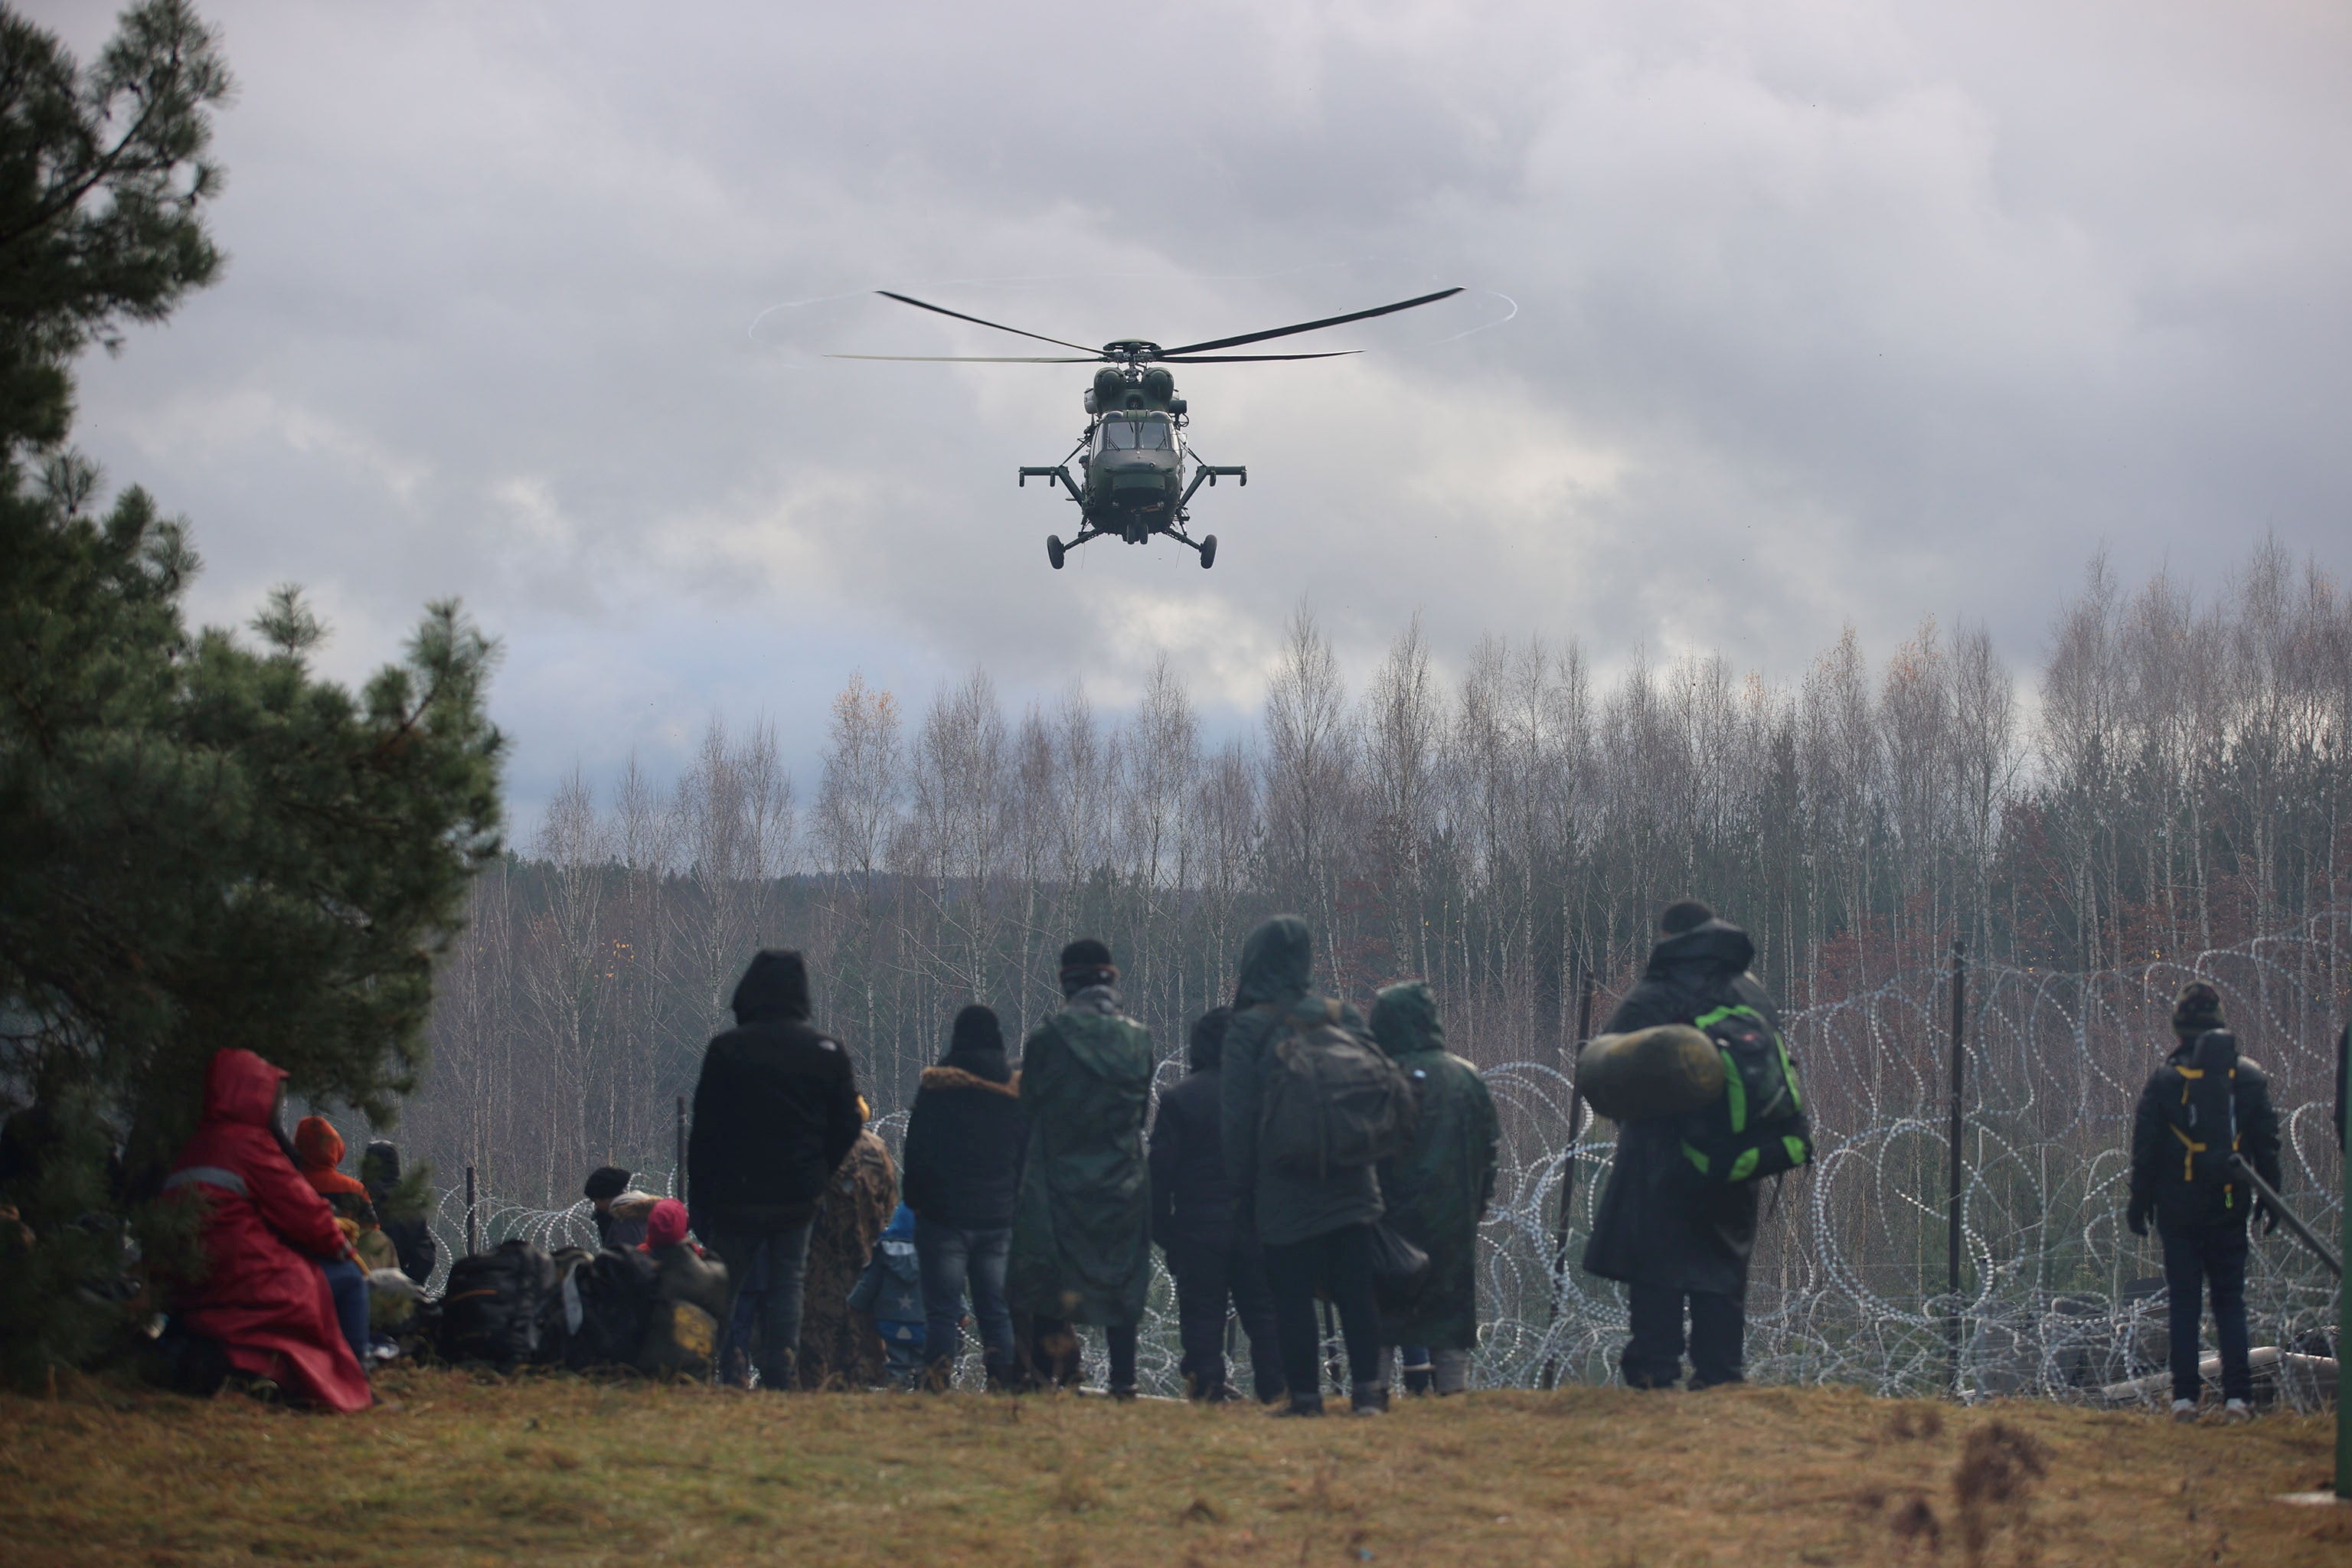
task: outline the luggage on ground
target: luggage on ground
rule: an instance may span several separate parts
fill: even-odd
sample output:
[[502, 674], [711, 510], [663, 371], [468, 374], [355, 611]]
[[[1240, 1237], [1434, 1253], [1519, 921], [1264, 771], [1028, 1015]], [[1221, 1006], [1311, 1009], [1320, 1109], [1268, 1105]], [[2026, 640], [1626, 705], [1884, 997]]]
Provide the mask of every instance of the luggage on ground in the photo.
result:
[[442, 1304], [441, 1355], [453, 1362], [478, 1361], [507, 1370], [527, 1363], [549, 1359], [561, 1346], [557, 1270], [550, 1254], [524, 1237], [504, 1240], [495, 1249], [455, 1260]]
[[713, 1361], [718, 1331], [713, 1315], [691, 1302], [673, 1300], [655, 1303], [636, 1363], [637, 1371], [655, 1377], [682, 1375], [698, 1380], [709, 1378]]
[[633, 1366], [652, 1317], [658, 1268], [645, 1252], [607, 1247], [567, 1272], [563, 1284], [563, 1319], [567, 1329], [562, 1354], [565, 1365], [575, 1372], [597, 1366]]

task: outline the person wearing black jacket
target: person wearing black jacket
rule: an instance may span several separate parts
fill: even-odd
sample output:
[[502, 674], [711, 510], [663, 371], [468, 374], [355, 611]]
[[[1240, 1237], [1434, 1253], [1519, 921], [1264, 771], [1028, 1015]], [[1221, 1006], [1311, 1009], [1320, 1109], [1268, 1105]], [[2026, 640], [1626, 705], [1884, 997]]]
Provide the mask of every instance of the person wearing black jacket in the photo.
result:
[[738, 1026], [715, 1037], [706, 1053], [695, 1095], [687, 1169], [694, 1226], [729, 1268], [729, 1312], [761, 1247], [768, 1248], [769, 1286], [759, 1335], [761, 1385], [778, 1391], [793, 1387], [802, 1311], [803, 1274], [813, 1217], [826, 1184], [857, 1139], [865, 1121], [846, 1047], [813, 1026], [806, 968], [799, 952], [764, 949], [755, 956], [731, 998]]
[[421, 1287], [430, 1280], [439, 1251], [422, 1205], [412, 1203], [403, 1190], [402, 1158], [395, 1143], [377, 1139], [367, 1145], [360, 1163], [360, 1177], [379, 1216], [380, 1227], [394, 1246], [401, 1271]]
[[[1669, 1388], [1682, 1377], [1686, 1302], [1692, 1389], [1744, 1379], [1744, 1297], [1758, 1220], [1758, 1195], [1754, 1183], [1708, 1187], [1694, 1180], [1685, 1163], [1681, 1119], [1661, 1118], [1621, 1122], [1610, 1173], [1583, 1259], [1588, 1272], [1626, 1284], [1630, 1334], [1619, 1365], [1629, 1386]], [[1660, 932], [1643, 977], [1612, 1013], [1601, 1034], [1622, 1034], [1669, 1024], [1688, 1024], [1714, 1007], [1734, 1004], [1753, 1007], [1777, 1035], [1780, 1024], [1775, 1004], [1748, 970], [1755, 951], [1748, 934], [1696, 900], [1681, 900], [1662, 911]]]
[[[2251, 1418], [2250, 1333], [2244, 1296], [2249, 1218], [2258, 1210], [2264, 1215], [2266, 1234], [2280, 1222], [2255, 1193], [2194, 1157], [2210, 1144], [2219, 1153], [2224, 1136], [2233, 1137], [2236, 1154], [2275, 1191], [2281, 1184], [2279, 1129], [2265, 1075], [2254, 1061], [2238, 1055], [2235, 1039], [2224, 1029], [2219, 992], [2210, 984], [2197, 980], [2180, 991], [2171, 1018], [2177, 1045], [2147, 1082], [2136, 1110], [2127, 1226], [2143, 1237], [2154, 1217], [2165, 1260], [2174, 1419], [2195, 1421], [2201, 1385], [2200, 1353], [2201, 1297], [2210, 1289], [2221, 1363], [2225, 1420]], [[2216, 1073], [2228, 1076], [2227, 1117], [2203, 1118], [2218, 1126], [2194, 1126], [2193, 1103], [2211, 1103], [2193, 1091]]]
[[909, 1116], [902, 1151], [902, 1199], [915, 1215], [914, 1243], [921, 1278], [926, 1324], [923, 1352], [933, 1387], [944, 1388], [961, 1348], [958, 1324], [968, 1287], [992, 1383], [1013, 1382], [1016, 1351], [1006, 1292], [1006, 1271], [1027, 1126], [997, 1015], [985, 1005], [969, 1005], [956, 1015], [949, 1050], [939, 1064], [923, 1071]]
[[1224, 1335], [1229, 1300], [1249, 1340], [1255, 1394], [1261, 1404], [1280, 1400], [1286, 1391], [1263, 1254], [1253, 1230], [1234, 1215], [1234, 1190], [1224, 1164], [1221, 1124], [1221, 1055], [1232, 1009], [1219, 1005], [1196, 1021], [1190, 1035], [1190, 1075], [1160, 1098], [1150, 1138], [1149, 1163], [1152, 1205], [1151, 1231], [1175, 1279], [1181, 1348], [1180, 1371], [1192, 1395], [1219, 1402], [1239, 1397], [1226, 1382]]

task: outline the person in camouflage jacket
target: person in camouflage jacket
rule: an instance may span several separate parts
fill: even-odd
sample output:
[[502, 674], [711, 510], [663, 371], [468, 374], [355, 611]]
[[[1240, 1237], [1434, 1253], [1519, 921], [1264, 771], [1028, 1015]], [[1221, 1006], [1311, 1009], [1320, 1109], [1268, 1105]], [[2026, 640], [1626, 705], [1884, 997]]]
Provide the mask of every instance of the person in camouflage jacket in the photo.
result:
[[887, 1351], [871, 1313], [851, 1310], [846, 1301], [898, 1205], [898, 1179], [887, 1148], [870, 1129], [862, 1131], [819, 1201], [807, 1256], [798, 1375], [803, 1388], [866, 1388], [883, 1385], [887, 1376]]
[[1112, 1394], [1131, 1398], [1135, 1388], [1136, 1331], [1142, 1318], [1150, 1273], [1150, 1199], [1144, 1126], [1153, 1065], [1150, 1032], [1122, 1012], [1109, 949], [1087, 938], [1063, 949], [1060, 978], [1067, 1003], [1033, 1032], [1024, 1045], [1018, 1090], [1030, 1129], [1008, 1265], [1008, 1297], [1013, 1310], [1031, 1314], [1049, 1338], [1053, 1322], [1098, 1324], [1106, 1330]]
[[[1428, 1375], [1440, 1394], [1463, 1392], [1477, 1332], [1475, 1279], [1477, 1228], [1494, 1194], [1499, 1126], [1491, 1096], [1474, 1065], [1446, 1050], [1435, 997], [1427, 984], [1416, 980], [1386, 987], [1376, 998], [1370, 1020], [1374, 1038], [1416, 1086], [1420, 1111], [1412, 1150], [1380, 1164], [1380, 1181], [1389, 1225], [1428, 1254], [1432, 1263], [1426, 1280], [1411, 1301], [1384, 1315], [1383, 1344], [1431, 1352]], [[1408, 1355], [1408, 1377], [1416, 1370]]]

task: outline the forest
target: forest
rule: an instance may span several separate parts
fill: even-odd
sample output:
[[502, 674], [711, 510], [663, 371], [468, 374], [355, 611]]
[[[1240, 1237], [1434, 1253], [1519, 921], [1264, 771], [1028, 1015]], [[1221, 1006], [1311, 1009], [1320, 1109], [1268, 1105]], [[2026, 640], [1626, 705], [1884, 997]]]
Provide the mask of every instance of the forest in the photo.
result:
[[2262, 543], [2223, 585], [2206, 592], [2162, 573], [2131, 587], [2099, 556], [2055, 616], [2040, 669], [2021, 679], [1979, 630], [1932, 622], [1878, 660], [1848, 627], [1790, 685], [1739, 672], [1719, 653], [1628, 661], [1603, 681], [1576, 639], [1485, 637], [1448, 676], [1417, 622], [1403, 626], [1361, 691], [1348, 690], [1331, 642], [1303, 601], [1291, 616], [1255, 731], [1211, 744], [1181, 678], [1163, 658], [1130, 712], [1100, 712], [1082, 687], [1012, 715], [981, 668], [916, 703], [853, 677], [834, 700], [820, 777], [791, 778], [771, 730], [711, 722], [679, 778], [572, 776], [475, 889], [467, 921], [441, 964], [425, 1086], [407, 1102], [398, 1136], [450, 1177], [466, 1163], [510, 1201], [568, 1204], [583, 1170], [609, 1160], [667, 1169], [677, 1111], [749, 952], [768, 944], [810, 954], [822, 1020], [851, 1045], [877, 1118], [903, 1107], [960, 1004], [987, 1001], [1017, 1035], [1055, 1004], [1053, 953], [1072, 934], [1101, 935], [1120, 957], [1129, 1005], [1176, 1058], [1192, 1017], [1226, 996], [1240, 937], [1269, 911], [1302, 911], [1318, 931], [1324, 979], [1359, 1002], [1394, 977], [1426, 976], [1444, 999], [1452, 1046], [1478, 1063], [1559, 1063], [1589, 973], [1601, 1008], [1639, 972], [1656, 908], [1677, 895], [1704, 897], [1756, 937], [1759, 973], [1792, 1009], [1820, 1008], [1941, 963], [1956, 940], [1978, 964], [2088, 975], [2187, 961], [2346, 907], [2345, 747], [2352, 730], [2352, 602], [2323, 569]]

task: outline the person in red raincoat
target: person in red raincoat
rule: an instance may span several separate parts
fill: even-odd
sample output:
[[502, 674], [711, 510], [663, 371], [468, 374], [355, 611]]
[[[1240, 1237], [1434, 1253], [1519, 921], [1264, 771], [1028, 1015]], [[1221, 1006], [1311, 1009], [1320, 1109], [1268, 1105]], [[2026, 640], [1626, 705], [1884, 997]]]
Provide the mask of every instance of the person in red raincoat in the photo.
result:
[[208, 1267], [204, 1278], [183, 1288], [179, 1310], [190, 1333], [221, 1342], [233, 1369], [279, 1383], [320, 1406], [345, 1412], [365, 1409], [373, 1402], [367, 1378], [340, 1327], [323, 1263], [348, 1257], [350, 1247], [327, 1202], [298, 1172], [273, 1128], [285, 1072], [248, 1050], [223, 1049], [208, 1064], [201, 1125], [182, 1151], [165, 1188], [199, 1193], [207, 1205], [201, 1234]]

